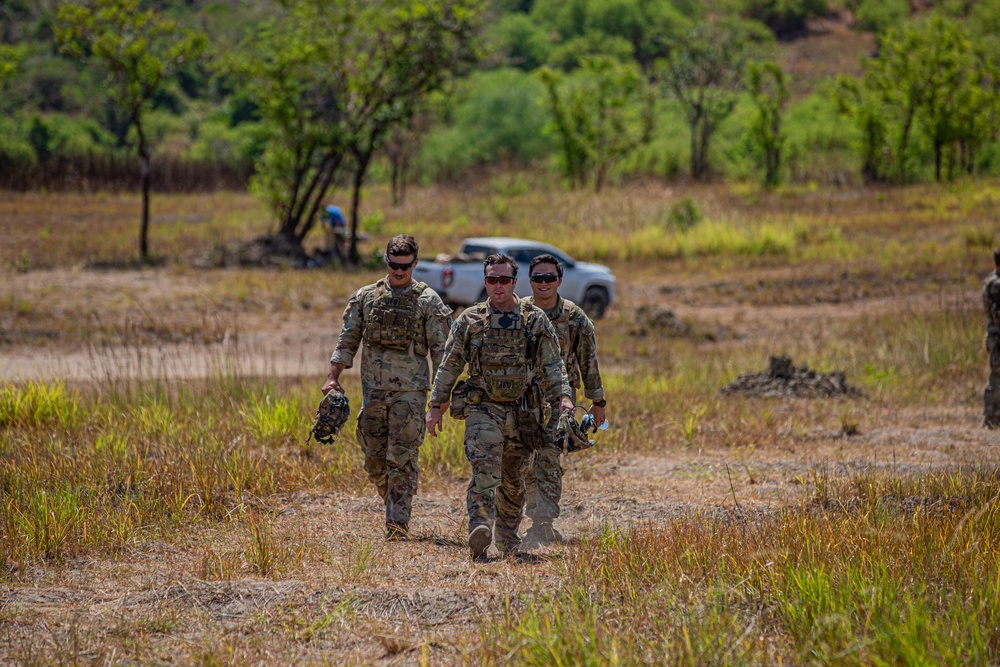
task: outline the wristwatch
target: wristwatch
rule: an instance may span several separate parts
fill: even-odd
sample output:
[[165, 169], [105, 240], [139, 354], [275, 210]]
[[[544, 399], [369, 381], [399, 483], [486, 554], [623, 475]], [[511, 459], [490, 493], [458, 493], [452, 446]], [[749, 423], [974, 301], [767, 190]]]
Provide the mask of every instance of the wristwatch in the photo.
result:
[[594, 406], [603, 408], [606, 407], [607, 401], [603, 398], [599, 400], [594, 400], [593, 403]]

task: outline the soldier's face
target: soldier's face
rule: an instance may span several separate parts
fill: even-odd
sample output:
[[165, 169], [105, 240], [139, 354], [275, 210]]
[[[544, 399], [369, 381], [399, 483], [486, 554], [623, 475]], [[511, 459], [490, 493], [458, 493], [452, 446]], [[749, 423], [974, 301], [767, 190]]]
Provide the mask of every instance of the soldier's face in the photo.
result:
[[514, 289], [517, 281], [512, 275], [513, 269], [508, 263], [488, 265], [485, 269], [485, 286], [491, 303], [496, 307], [507, 307], [513, 300]]
[[555, 265], [548, 263], [538, 263], [531, 271], [530, 283], [535, 299], [545, 301], [555, 296], [563, 278], [558, 276], [558, 270]]
[[388, 281], [391, 287], [404, 287], [410, 284], [412, 280], [412, 272], [417, 263], [417, 258], [413, 255], [386, 255], [386, 261], [388, 272]]

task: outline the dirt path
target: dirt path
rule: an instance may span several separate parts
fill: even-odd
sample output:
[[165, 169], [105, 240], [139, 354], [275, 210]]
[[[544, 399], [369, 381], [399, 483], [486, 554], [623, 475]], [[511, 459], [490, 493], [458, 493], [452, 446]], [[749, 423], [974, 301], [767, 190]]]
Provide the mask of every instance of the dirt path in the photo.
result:
[[[0, 376], [12, 380], [64, 378], [76, 382], [109, 377], [204, 378], [237, 362], [245, 372], [270, 374], [278, 377], [323, 375], [338, 332], [347, 289], [341, 288], [337, 297], [323, 292], [322, 283], [331, 279], [322, 275], [306, 298], [313, 304], [310, 309], [276, 307], [264, 297], [230, 305], [225, 296], [242, 277], [234, 271], [176, 273], [163, 269], [137, 272], [49, 271], [9, 274], [8, 293], [15, 298], [42, 304], [39, 326], [19, 336], [19, 317], [9, 312], [0, 312]], [[636, 308], [671, 309], [679, 318], [739, 333], [740, 340], [768, 339], [827, 327], [832, 323], [866, 316], [933, 311], [979, 299], [976, 289], [959, 287], [915, 289], [904, 294], [888, 293], [866, 296], [864, 290], [842, 296], [837, 281], [801, 276], [790, 270], [777, 270], [764, 273], [748, 285], [782, 283], [806, 285], [805, 291], [789, 300], [815, 298], [804, 303], [757, 303], [745, 296], [755, 291], [738, 281], [662, 279], [620, 284], [618, 301], [597, 329], [633, 321]], [[93, 330], [102, 327], [120, 330], [131, 326], [152, 332], [108, 345], [94, 341]], [[60, 336], [73, 327], [89, 326], [91, 331], [60, 342]], [[283, 294], [272, 300], [288, 300]], [[189, 331], [180, 337], [177, 329]]]
[[[464, 546], [464, 483], [458, 481], [423, 490], [414, 503], [413, 540], [401, 544], [383, 541], [381, 502], [373, 495], [299, 494], [282, 502], [273, 529], [283, 542], [303, 547], [306, 555], [294, 571], [272, 580], [236, 574], [232, 579], [208, 580], [202, 575], [206, 554], [240, 553], [248, 538], [238, 530], [197, 530], [179, 544], [145, 543], [116, 556], [78, 560], [58, 569], [26, 577], [34, 583], [0, 587], [0, 609], [7, 619], [6, 643], [23, 647], [34, 642], [39, 649], [107, 659], [107, 648], [125, 634], [142, 637], [142, 661], [196, 663], [201, 651], [226, 649], [236, 662], [276, 661], [309, 664], [333, 661], [368, 664], [461, 664], [480, 640], [477, 622], [483, 615], [502, 614], [505, 598], [557, 587], [574, 544], [603, 532], [649, 522], [664, 525], [693, 513], [710, 514], [729, 520], [751, 521], [805, 499], [810, 472], [825, 468], [832, 477], [878, 466], [900, 472], [993, 459], [1000, 451], [1000, 440], [975, 427], [965, 414], [964, 425], [934, 428], [879, 428], [851, 439], [817, 432], [815, 441], [753, 462], [755, 478], [752, 483], [739, 453], [702, 452], [673, 449], [661, 456], [606, 456], [595, 450], [570, 457], [566, 464], [564, 514], [558, 524], [569, 543], [536, 549], [539, 561], [531, 565], [505, 560], [471, 563]], [[919, 423], [921, 415], [903, 415]]]

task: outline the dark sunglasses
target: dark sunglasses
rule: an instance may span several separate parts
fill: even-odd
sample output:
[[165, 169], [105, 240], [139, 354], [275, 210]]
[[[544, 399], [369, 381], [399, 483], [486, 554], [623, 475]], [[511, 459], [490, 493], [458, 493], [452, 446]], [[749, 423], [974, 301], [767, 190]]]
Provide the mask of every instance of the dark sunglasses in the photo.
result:
[[393, 270], [402, 271], [406, 271], [413, 267], [416, 261], [416, 258], [407, 263], [398, 263], [391, 261], [386, 258], [386, 263], [389, 269]]
[[485, 283], [492, 285], [500, 284], [505, 285], [512, 283], [514, 278], [510, 276], [489, 276], [485, 277]]
[[560, 279], [559, 278], [558, 274], [535, 274], [530, 276], [530, 281], [534, 283], [553, 283]]

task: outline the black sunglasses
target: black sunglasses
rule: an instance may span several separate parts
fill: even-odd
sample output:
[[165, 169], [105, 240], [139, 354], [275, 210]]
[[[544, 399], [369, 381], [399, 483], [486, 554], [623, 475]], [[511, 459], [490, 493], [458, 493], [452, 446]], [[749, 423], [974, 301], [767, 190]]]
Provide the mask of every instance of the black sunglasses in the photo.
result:
[[560, 279], [559, 278], [558, 274], [535, 274], [530, 276], [530, 281], [536, 283], [553, 283]]
[[506, 285], [511, 283], [515, 279], [510, 276], [486, 276], [484, 280], [487, 284], [494, 285], [499, 284]]
[[391, 261], [386, 257], [386, 263], [389, 269], [393, 270], [402, 271], [406, 271], [413, 267], [416, 261], [416, 258], [407, 263], [398, 263]]

